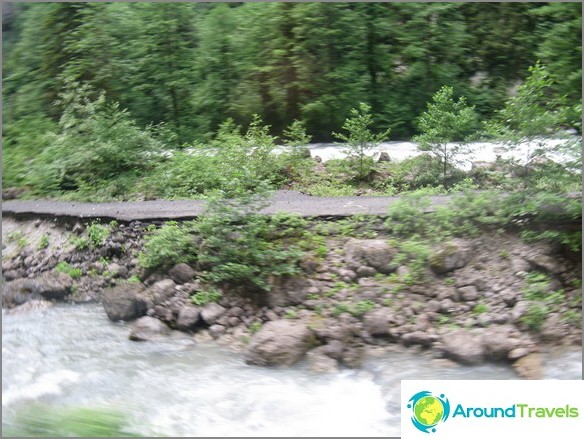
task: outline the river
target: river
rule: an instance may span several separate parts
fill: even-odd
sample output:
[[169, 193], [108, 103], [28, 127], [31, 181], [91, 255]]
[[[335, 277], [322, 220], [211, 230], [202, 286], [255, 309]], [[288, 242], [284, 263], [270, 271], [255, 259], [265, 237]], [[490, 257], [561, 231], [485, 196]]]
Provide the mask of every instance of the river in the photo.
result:
[[[128, 325], [110, 322], [99, 304], [59, 305], [49, 309], [11, 315], [3, 311], [2, 368], [2, 427], [19, 428], [14, 423], [17, 415], [34, 416], [38, 404], [60, 407], [83, 406], [116, 409], [124, 414], [128, 431], [143, 436], [287, 436], [296, 437], [319, 436], [353, 437], [366, 436], [400, 436], [399, 405], [400, 379], [517, 379], [514, 371], [508, 366], [491, 364], [474, 367], [444, 367], [423, 355], [407, 352], [388, 353], [368, 360], [362, 370], [345, 370], [331, 374], [316, 374], [308, 371], [305, 364], [283, 369], [253, 367], [245, 364], [241, 355], [211, 342], [195, 343], [189, 335], [178, 333], [164, 341], [141, 343], [128, 341]], [[582, 379], [582, 352], [577, 348], [561, 351], [545, 362], [545, 379]]]

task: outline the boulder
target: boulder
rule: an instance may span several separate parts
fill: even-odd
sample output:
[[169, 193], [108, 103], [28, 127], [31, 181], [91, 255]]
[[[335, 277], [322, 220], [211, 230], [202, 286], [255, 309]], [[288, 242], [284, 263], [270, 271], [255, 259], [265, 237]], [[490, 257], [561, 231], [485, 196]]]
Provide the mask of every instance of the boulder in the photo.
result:
[[110, 263], [107, 267], [107, 271], [111, 273], [112, 275], [120, 277], [126, 277], [128, 273], [128, 269], [124, 266], [120, 265], [116, 263]]
[[170, 328], [158, 319], [148, 316], [144, 316], [134, 322], [130, 331], [129, 339], [135, 341], [154, 341], [162, 338], [170, 334]]
[[66, 273], [52, 272], [47, 272], [36, 278], [21, 278], [6, 282], [3, 287], [3, 305], [8, 308], [20, 305], [30, 300], [45, 299], [54, 299], [61, 300], [71, 293], [71, 288], [74, 280]]
[[184, 331], [192, 330], [198, 323], [201, 317], [201, 313], [200, 309], [192, 306], [184, 306], [179, 309], [176, 325], [177, 329]]
[[324, 373], [337, 372], [339, 369], [339, 364], [337, 360], [328, 356], [324, 350], [324, 346], [320, 346], [311, 350], [306, 354], [308, 362], [308, 367], [310, 371], [320, 373]]
[[377, 273], [375, 269], [371, 267], [367, 266], [361, 266], [356, 269], [356, 273], [357, 277], [361, 278], [364, 277], [373, 277]]
[[442, 338], [443, 347], [442, 348], [447, 357], [460, 363], [470, 365], [482, 363], [485, 353], [484, 347], [481, 338], [464, 329], [458, 329], [445, 334]]
[[473, 301], [477, 300], [480, 296], [477, 287], [476, 287], [472, 285], [471, 285], [463, 287], [457, 289], [463, 301]]
[[380, 153], [378, 160], [378, 162], [390, 162], [391, 160], [389, 154], [386, 152], [384, 151]]
[[154, 283], [154, 284], [147, 288], [144, 292], [145, 297], [148, 299], [149, 303], [148, 302], [149, 307], [159, 304], [173, 297], [176, 293], [176, 285], [174, 281], [170, 279], [165, 279]]
[[426, 331], [416, 331], [408, 333], [402, 335], [401, 340], [406, 346], [417, 345], [426, 347], [430, 346], [433, 342], [437, 341], [438, 337], [436, 334], [433, 334]]
[[129, 284], [124, 284], [102, 290], [101, 301], [105, 311], [109, 319], [115, 321], [123, 320], [124, 321], [132, 320], [145, 315], [147, 308], [147, 301], [140, 284], [131, 283]]
[[500, 325], [498, 326], [492, 326], [483, 330], [481, 337], [485, 351], [485, 355], [491, 359], [496, 360], [504, 360], [509, 358], [510, 353], [519, 347], [520, 343], [516, 329], [511, 325]]
[[429, 264], [433, 271], [438, 274], [442, 274], [464, 267], [469, 261], [472, 254], [472, 249], [469, 242], [459, 239], [454, 239], [433, 251], [429, 258]]
[[281, 306], [281, 307], [297, 305], [303, 302], [306, 297], [308, 290], [312, 287], [312, 283], [307, 279], [297, 276], [282, 276], [274, 279], [271, 284], [271, 290], [266, 296], [267, 306], [272, 307]]
[[542, 270], [548, 273], [553, 274], [561, 274], [567, 270], [566, 266], [559, 260], [546, 255], [538, 254], [533, 255], [528, 255], [527, 260], [531, 265], [535, 269]]
[[222, 335], [225, 334], [226, 330], [225, 326], [218, 324], [214, 324], [210, 326], [208, 330], [210, 335], [215, 339], [216, 339]]
[[226, 311], [226, 308], [216, 303], [209, 303], [202, 309], [201, 313], [201, 317], [204, 322], [209, 325], [213, 325]]
[[363, 240], [350, 238], [346, 243], [344, 247], [345, 255], [347, 263], [350, 268], [355, 270], [362, 266], [368, 266], [373, 268], [380, 273], [389, 274], [397, 268], [392, 265], [393, 258], [397, 255], [397, 250], [390, 245], [387, 241], [379, 239], [372, 240], [368, 239]]
[[37, 311], [49, 308], [55, 305], [51, 302], [46, 300], [30, 300], [26, 302], [13, 308], [9, 312], [9, 314], [16, 314], [27, 313], [33, 311]]
[[363, 318], [363, 328], [366, 332], [372, 336], [387, 336], [390, 326], [390, 324], [394, 321], [393, 316], [393, 312], [386, 308], [381, 309], [366, 313]]
[[168, 273], [171, 279], [177, 284], [183, 284], [189, 282], [195, 275], [195, 270], [191, 267], [185, 263], [179, 263], [172, 268]]
[[265, 323], [260, 331], [254, 335], [249, 344], [245, 354], [245, 362], [249, 364], [264, 366], [275, 365], [291, 365], [300, 360], [309, 349], [315, 339], [311, 332], [304, 324], [297, 321], [285, 320], [278, 320]]
[[519, 376], [525, 379], [538, 380], [543, 378], [543, 362], [540, 354], [536, 353], [531, 353], [520, 358], [514, 362], [513, 366], [515, 370]]

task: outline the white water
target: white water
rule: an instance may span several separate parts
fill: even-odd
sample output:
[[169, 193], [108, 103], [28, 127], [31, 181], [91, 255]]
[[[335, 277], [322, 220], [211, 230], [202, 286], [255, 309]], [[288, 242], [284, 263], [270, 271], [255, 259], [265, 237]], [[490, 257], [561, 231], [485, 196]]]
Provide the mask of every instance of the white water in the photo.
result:
[[[454, 157], [458, 167], [466, 171], [470, 170], [473, 161], [494, 162], [499, 155], [503, 159], [515, 159], [521, 164], [525, 164], [529, 155], [533, 154], [536, 148], [542, 148], [546, 151], [545, 156], [551, 160], [561, 163], [566, 162], [566, 156], [554, 152], [554, 148], [567, 142], [581, 142], [580, 138], [572, 137], [567, 139], [553, 138], [516, 145], [512, 148], [507, 148], [503, 143], [481, 142], [475, 142], [468, 145], [470, 153], [460, 154]], [[423, 153], [418, 150], [418, 143], [406, 141], [393, 141], [383, 143], [372, 149], [368, 155], [377, 158], [381, 152], [387, 152], [392, 160], [398, 161], [417, 156]], [[312, 157], [318, 156], [324, 161], [347, 157], [342, 146], [332, 143], [320, 143], [307, 146], [311, 153]], [[449, 144], [451, 148], [454, 144]]]
[[[145, 436], [286, 436], [297, 437], [320, 436], [350, 437], [369, 436], [399, 436], [399, 392], [401, 379], [518, 379], [509, 367], [498, 365], [444, 368], [424, 356], [408, 352], [394, 353], [368, 360], [362, 370], [343, 370], [338, 373], [321, 375], [309, 372], [304, 363], [288, 369], [262, 368], [245, 365], [241, 355], [213, 344], [195, 344], [190, 336], [178, 334], [162, 342], [137, 343], [127, 340], [127, 325], [109, 322], [99, 305], [62, 305], [50, 309], [18, 315], [3, 314], [2, 406], [3, 410], [3, 426], [14, 426], [14, 416], [25, 413], [33, 417], [38, 403], [54, 406], [81, 406], [113, 408], [125, 414], [128, 431]], [[546, 361], [545, 379], [582, 379], [582, 356], [579, 348], [560, 352]]]

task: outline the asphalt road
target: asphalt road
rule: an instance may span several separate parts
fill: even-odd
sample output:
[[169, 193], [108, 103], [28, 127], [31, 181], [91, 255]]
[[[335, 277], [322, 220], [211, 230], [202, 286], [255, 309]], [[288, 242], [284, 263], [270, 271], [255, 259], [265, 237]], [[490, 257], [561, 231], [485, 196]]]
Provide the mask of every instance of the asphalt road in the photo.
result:
[[[43, 217], [113, 219], [121, 221], [146, 220], [191, 219], [198, 217], [204, 210], [206, 201], [196, 200], [161, 200], [134, 202], [91, 203], [36, 200], [27, 201], [5, 201], [2, 205], [2, 214], [7, 216], [28, 217]], [[389, 206], [400, 198], [398, 197], [379, 197], [363, 196], [341, 197], [314, 197], [294, 191], [276, 191], [269, 201], [269, 206], [261, 211], [267, 214], [282, 212], [296, 213], [306, 217], [334, 218], [350, 216], [356, 214], [364, 214], [387, 215]], [[432, 196], [431, 201], [431, 208], [449, 203], [450, 196]]]

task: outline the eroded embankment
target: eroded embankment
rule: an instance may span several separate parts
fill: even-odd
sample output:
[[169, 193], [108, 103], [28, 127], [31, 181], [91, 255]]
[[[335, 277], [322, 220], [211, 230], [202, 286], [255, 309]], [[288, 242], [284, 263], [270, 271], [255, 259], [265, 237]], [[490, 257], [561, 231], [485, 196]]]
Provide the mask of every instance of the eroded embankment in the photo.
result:
[[301, 274], [273, 280], [271, 292], [258, 301], [226, 287], [216, 302], [204, 303], [214, 298], [202, 284], [198, 267], [179, 263], [166, 272], [151, 273], [140, 267], [138, 256], [143, 247], [145, 235], [162, 223], [134, 221], [99, 225], [81, 220], [26, 220], [3, 217], [3, 305], [13, 313], [50, 305], [54, 301], [100, 301], [111, 320], [134, 320], [129, 337], [136, 340], [150, 340], [178, 330], [214, 338], [235, 348], [246, 350], [246, 362], [259, 365], [292, 364], [307, 355], [313, 369], [323, 371], [359, 366], [368, 346], [400, 345], [430, 352], [433, 356], [468, 364], [492, 361], [511, 362], [522, 377], [538, 378], [541, 372], [541, 354], [552, 344], [581, 344], [581, 267], [580, 257], [571, 258], [552, 245], [527, 245], [512, 233], [490, 233], [471, 239], [455, 239], [433, 247], [422, 266], [395, 248], [375, 223], [345, 232], [341, 224], [328, 223], [319, 258], [308, 258], [301, 261]]

